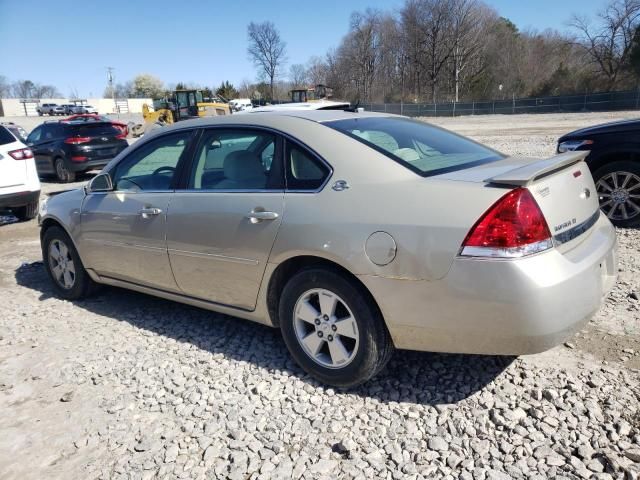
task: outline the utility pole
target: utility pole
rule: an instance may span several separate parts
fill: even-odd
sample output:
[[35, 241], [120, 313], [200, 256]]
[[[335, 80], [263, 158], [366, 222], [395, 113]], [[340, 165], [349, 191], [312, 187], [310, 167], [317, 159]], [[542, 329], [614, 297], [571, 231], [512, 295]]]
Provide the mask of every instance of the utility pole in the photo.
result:
[[107, 75], [108, 83], [110, 89], [113, 102], [113, 104], [115, 112], [119, 114], [119, 113], [117, 109], [115, 94], [115, 91], [113, 83], [114, 78], [113, 73], [114, 68], [112, 67], [106, 67], [107, 71]]

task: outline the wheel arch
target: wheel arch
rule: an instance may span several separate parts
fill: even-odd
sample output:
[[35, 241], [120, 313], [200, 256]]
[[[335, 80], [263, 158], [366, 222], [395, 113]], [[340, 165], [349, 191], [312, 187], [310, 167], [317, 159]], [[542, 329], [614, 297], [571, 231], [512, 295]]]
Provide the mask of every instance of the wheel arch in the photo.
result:
[[640, 145], [634, 145], [621, 145], [616, 147], [593, 152], [587, 157], [586, 161], [593, 174], [599, 169], [603, 167], [610, 162], [623, 160], [636, 162], [640, 163]]
[[44, 238], [46, 231], [52, 227], [58, 227], [64, 231], [70, 239], [75, 249], [80, 257], [80, 252], [73, 236], [66, 226], [58, 219], [52, 216], [48, 216], [41, 221], [40, 228], [40, 242], [42, 247], [42, 242]]
[[278, 315], [279, 304], [282, 291], [289, 279], [302, 270], [315, 267], [322, 268], [336, 272], [353, 282], [356, 287], [366, 296], [371, 303], [378, 311], [383, 319], [382, 310], [368, 288], [361, 282], [359, 278], [343, 266], [333, 261], [323, 257], [312, 255], [297, 255], [289, 258], [279, 264], [270, 276], [267, 291], [266, 300], [268, 312], [272, 322], [273, 326], [278, 327], [280, 323]]

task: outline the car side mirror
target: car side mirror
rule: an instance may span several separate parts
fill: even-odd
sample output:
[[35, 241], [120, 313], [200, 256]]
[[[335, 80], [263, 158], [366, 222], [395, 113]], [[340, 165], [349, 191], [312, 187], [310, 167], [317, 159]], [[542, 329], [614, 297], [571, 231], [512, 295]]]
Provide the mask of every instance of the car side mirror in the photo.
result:
[[113, 190], [113, 185], [111, 177], [108, 173], [100, 173], [91, 180], [85, 187], [85, 193], [105, 192]]

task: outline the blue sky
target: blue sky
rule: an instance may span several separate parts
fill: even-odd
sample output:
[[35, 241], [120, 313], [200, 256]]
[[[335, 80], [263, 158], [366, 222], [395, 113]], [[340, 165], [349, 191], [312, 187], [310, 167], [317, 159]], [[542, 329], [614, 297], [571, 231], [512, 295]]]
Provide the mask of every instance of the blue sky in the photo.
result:
[[[330, 48], [336, 46], [347, 30], [350, 13], [370, 7], [388, 11], [399, 11], [404, 0], [327, 0], [316, 2], [292, 0], [246, 1], [92, 0], [0, 0], [0, 73], [11, 80], [24, 79], [56, 85], [65, 96], [74, 88], [82, 96], [101, 96], [106, 84], [106, 66], [114, 66], [116, 82], [124, 82], [139, 73], [152, 73], [168, 83], [182, 81], [214, 86], [227, 79], [237, 85], [244, 79], [252, 81], [256, 78], [255, 70], [247, 58], [246, 26], [251, 21], [273, 20], [287, 43], [288, 63], [305, 63], [311, 55], [322, 55]], [[549, 28], [564, 30], [566, 22], [575, 11], [590, 16], [605, 6], [607, 0], [484, 0], [502, 15], [510, 19], [521, 29], [531, 28], [542, 30]]]

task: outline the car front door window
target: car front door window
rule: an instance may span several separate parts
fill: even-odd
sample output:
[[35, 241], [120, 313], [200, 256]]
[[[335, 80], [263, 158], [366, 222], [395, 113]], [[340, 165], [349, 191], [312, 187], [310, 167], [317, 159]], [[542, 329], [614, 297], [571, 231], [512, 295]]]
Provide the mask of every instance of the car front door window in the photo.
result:
[[135, 150], [116, 166], [112, 178], [115, 190], [142, 191], [164, 191], [172, 189], [175, 173], [180, 159], [185, 153], [192, 131], [184, 131], [163, 136]]

